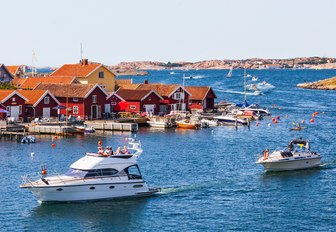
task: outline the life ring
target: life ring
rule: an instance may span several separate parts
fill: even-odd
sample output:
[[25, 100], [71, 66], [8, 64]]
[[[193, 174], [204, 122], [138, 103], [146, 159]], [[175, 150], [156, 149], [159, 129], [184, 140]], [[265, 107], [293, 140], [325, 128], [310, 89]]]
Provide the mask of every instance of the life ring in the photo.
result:
[[268, 159], [269, 155], [269, 151], [267, 149], [263, 151], [263, 159], [266, 160]]

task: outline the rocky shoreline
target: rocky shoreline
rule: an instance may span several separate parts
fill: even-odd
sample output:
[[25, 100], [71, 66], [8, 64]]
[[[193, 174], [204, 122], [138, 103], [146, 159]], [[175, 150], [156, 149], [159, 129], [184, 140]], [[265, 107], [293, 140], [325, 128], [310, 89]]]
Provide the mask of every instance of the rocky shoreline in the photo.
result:
[[310, 89], [325, 90], [336, 90], [336, 76], [331, 78], [330, 78], [314, 82], [302, 83], [297, 85], [297, 87]]

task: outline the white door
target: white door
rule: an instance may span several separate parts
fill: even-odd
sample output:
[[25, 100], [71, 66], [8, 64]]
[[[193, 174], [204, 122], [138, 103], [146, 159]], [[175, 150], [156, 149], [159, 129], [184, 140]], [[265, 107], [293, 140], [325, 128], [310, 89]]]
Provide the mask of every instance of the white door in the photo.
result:
[[186, 111], [186, 103], [182, 103], [181, 105], [181, 109], [182, 111]]
[[112, 112], [111, 111], [111, 105], [109, 104], [105, 104], [105, 111], [103, 112], [108, 113]]
[[11, 117], [18, 118], [19, 116], [20, 110], [19, 106], [11, 106], [10, 111], [10, 115]]
[[50, 118], [50, 107], [47, 107], [43, 108], [43, 117], [46, 118]]
[[154, 111], [155, 105], [153, 104], [147, 104], [149, 105], [144, 105], [145, 109], [145, 112], [150, 112], [154, 113]]

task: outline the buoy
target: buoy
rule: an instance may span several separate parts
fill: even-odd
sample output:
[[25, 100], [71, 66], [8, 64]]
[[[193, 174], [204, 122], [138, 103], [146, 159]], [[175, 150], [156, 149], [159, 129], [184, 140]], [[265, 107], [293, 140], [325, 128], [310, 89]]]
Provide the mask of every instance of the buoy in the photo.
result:
[[314, 123], [314, 119], [313, 118], [309, 121], [312, 123]]
[[57, 145], [54, 143], [52, 143], [51, 146], [53, 148]]
[[31, 154], [31, 157], [34, 157], [35, 153], [33, 152], [31, 152], [30, 156]]
[[280, 116], [277, 116], [276, 119], [280, 119]]
[[280, 110], [282, 110], [282, 108], [277, 108]]
[[276, 124], [278, 121], [276, 120], [272, 121]]
[[272, 118], [273, 123], [275, 120], [275, 118]]
[[269, 123], [268, 125], [270, 128], [271, 124], [271, 123]]
[[322, 112], [322, 114], [325, 114], [325, 112]]
[[288, 115], [286, 115], [286, 118], [288, 118]]
[[58, 137], [56, 136], [54, 136], [54, 139], [58, 139]]
[[302, 120], [301, 123], [304, 124], [305, 122], [305, 120]]

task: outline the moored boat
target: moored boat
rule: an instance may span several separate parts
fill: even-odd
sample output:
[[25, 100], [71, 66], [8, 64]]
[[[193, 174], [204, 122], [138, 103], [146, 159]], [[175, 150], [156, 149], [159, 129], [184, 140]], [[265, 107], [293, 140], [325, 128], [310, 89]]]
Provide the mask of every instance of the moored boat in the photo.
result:
[[236, 116], [238, 115], [230, 114], [225, 114], [227, 115], [215, 116], [214, 119], [218, 121], [219, 124], [230, 125], [247, 125], [248, 123], [247, 119], [245, 118], [240, 118]]
[[197, 129], [201, 127], [201, 123], [198, 121], [196, 121], [188, 119], [184, 119], [182, 120], [176, 121], [176, 124], [178, 128], [189, 129]]
[[270, 153], [267, 149], [263, 151], [263, 155], [258, 159], [256, 163], [262, 165], [268, 171], [283, 171], [304, 169], [318, 167], [321, 163], [321, 155], [316, 152], [310, 151], [310, 144], [309, 140], [304, 140], [300, 139], [295, 139], [291, 141], [286, 149], [282, 150], [276, 150]]
[[129, 140], [127, 154], [122, 154], [106, 156], [96, 153], [88, 153], [70, 166], [69, 171], [64, 174], [47, 175], [46, 169], [44, 168], [38, 179], [33, 179], [27, 175], [23, 177], [24, 183], [19, 187], [29, 189], [39, 202], [70, 201], [78, 201], [97, 200], [127, 197], [139, 197], [151, 195], [161, 190], [156, 188], [149, 188], [147, 184], [143, 179], [137, 163], [137, 160], [142, 153], [140, 141]]

